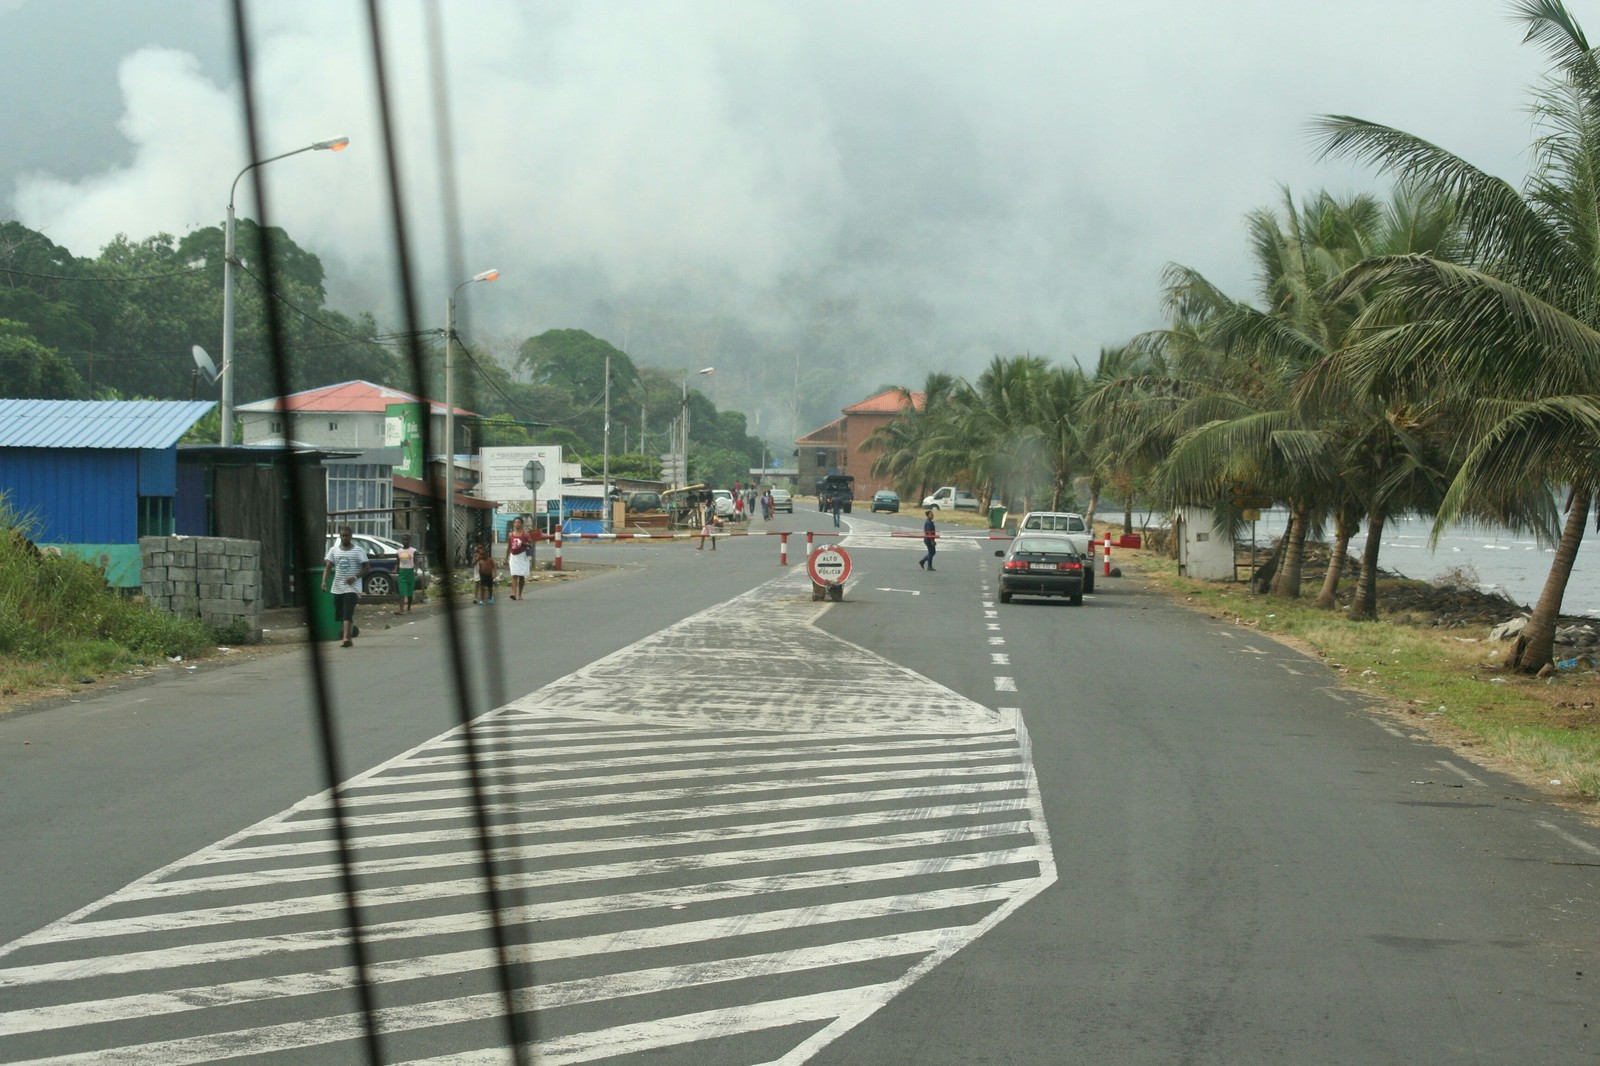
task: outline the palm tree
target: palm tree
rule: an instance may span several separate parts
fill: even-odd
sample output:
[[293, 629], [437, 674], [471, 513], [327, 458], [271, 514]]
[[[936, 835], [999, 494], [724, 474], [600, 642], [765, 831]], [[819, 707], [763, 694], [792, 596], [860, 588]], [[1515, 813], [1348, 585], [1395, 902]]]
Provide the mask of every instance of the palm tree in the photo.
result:
[[952, 417], [953, 396], [962, 384], [959, 379], [949, 373], [935, 372], [927, 375], [922, 389], [923, 401], [919, 409], [912, 401], [912, 390], [901, 388], [902, 410], [891, 421], [875, 430], [865, 443], [867, 449], [879, 451], [870, 468], [872, 476], [890, 478], [901, 493], [908, 495], [915, 489], [915, 499], [921, 499], [931, 487], [944, 483], [949, 471], [938, 464], [931, 455], [929, 444], [944, 422]]
[[1567, 515], [1541, 596], [1513, 651], [1517, 669], [1534, 673], [1549, 663], [1561, 601], [1600, 481], [1594, 458], [1600, 450], [1600, 202], [1600, 62], [1561, 0], [1519, 0], [1512, 9], [1528, 40], [1546, 49], [1554, 69], [1535, 94], [1534, 114], [1541, 131], [1534, 145], [1535, 164], [1523, 192], [1410, 133], [1347, 116], [1326, 116], [1317, 122], [1324, 154], [1355, 157], [1450, 197], [1464, 226], [1468, 249], [1461, 265], [1430, 255], [1378, 256], [1352, 269], [1337, 295], [1374, 296], [1357, 327], [1371, 330], [1339, 363], [1339, 371], [1368, 391], [1402, 390], [1413, 398], [1448, 397], [1465, 412], [1468, 452], [1439, 507], [1434, 535], [1462, 513], [1494, 513], [1537, 528], [1543, 507], [1517, 511], [1533, 481], [1566, 495]]

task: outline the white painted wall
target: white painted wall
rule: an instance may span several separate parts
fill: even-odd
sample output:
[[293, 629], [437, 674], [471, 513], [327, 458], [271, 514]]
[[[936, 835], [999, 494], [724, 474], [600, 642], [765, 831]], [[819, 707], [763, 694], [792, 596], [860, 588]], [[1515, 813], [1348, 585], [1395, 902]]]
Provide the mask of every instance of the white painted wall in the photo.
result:
[[1178, 511], [1173, 520], [1174, 533], [1179, 537], [1179, 574], [1199, 580], [1235, 580], [1234, 544], [1227, 532], [1218, 533], [1213, 529], [1214, 513], [1208, 508], [1185, 508]]
[[[288, 423], [288, 439], [321, 447], [356, 450], [366, 450], [385, 447], [385, 412], [339, 412], [297, 413], [289, 417], [280, 412], [248, 412], [240, 410], [237, 414], [242, 423], [241, 443], [249, 445], [283, 440], [286, 434], [272, 429], [273, 423]], [[445, 421], [442, 414], [432, 416], [432, 438], [436, 451], [444, 441]], [[458, 434], [462, 432], [462, 421], [458, 416], [457, 423]]]

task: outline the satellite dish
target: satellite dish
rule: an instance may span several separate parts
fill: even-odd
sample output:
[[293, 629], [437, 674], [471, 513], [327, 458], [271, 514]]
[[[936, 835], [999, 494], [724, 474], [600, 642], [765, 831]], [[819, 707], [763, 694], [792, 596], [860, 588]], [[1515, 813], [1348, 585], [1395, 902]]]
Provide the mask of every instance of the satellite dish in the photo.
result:
[[219, 378], [219, 373], [208, 353], [201, 346], [195, 345], [192, 349], [192, 356], [199, 372], [205, 375], [209, 383], [215, 384]]

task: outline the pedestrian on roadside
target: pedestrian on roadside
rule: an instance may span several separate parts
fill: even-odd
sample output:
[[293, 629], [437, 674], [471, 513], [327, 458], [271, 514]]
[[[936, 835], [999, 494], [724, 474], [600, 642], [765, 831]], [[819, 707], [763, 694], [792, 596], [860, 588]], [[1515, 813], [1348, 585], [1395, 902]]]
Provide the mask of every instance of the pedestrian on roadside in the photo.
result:
[[697, 551], [703, 551], [707, 540], [711, 539], [711, 548], [714, 552], [717, 547], [715, 535], [717, 531], [717, 520], [711, 505], [708, 504], [700, 534], [700, 543], [697, 547]]
[[527, 532], [522, 517], [518, 517], [513, 520], [507, 539], [506, 566], [508, 570], [511, 589], [510, 600], [519, 601], [525, 598], [525, 582], [531, 571], [532, 549], [532, 539]]
[[496, 569], [495, 564], [487, 544], [479, 544], [474, 569], [476, 576], [474, 604], [492, 604]]
[[830, 504], [834, 528], [839, 528], [841, 524], [840, 518], [842, 507], [842, 494], [836, 491], [830, 496]]
[[358, 630], [354, 623], [355, 609], [359, 599], [361, 582], [370, 568], [366, 551], [353, 541], [353, 530], [348, 524], [339, 527], [339, 539], [326, 552], [322, 586], [333, 594], [335, 617], [341, 624], [342, 647], [351, 647]]
[[735, 523], [742, 521], [746, 513], [746, 506], [745, 495], [742, 493], [736, 493], [734, 500], [734, 514], [733, 516]]
[[937, 532], [932, 508], [925, 512], [925, 521], [923, 527], [923, 540], [927, 550], [926, 556], [919, 560], [919, 567], [930, 571], [934, 570], [933, 562], [935, 555], [937, 540]]
[[402, 547], [396, 552], [397, 564], [396, 576], [398, 591], [401, 600], [399, 613], [404, 614], [412, 613], [416, 585], [417, 561], [418, 552], [411, 546], [412, 542], [411, 534], [403, 534], [399, 537]]
[[770, 521], [773, 513], [773, 502], [770, 487], [763, 490], [761, 498], [761, 504], [764, 521]]

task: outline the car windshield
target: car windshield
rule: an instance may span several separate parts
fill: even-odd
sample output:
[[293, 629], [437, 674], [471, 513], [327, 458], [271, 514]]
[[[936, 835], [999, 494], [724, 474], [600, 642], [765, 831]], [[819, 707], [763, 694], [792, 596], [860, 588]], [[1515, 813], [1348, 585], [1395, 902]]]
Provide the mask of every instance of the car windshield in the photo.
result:
[[1087, 526], [1081, 516], [1069, 514], [1052, 514], [1046, 513], [1030, 515], [1025, 519], [1023, 528], [1030, 530], [1052, 530], [1068, 532], [1084, 532]]
[[1020, 538], [1013, 547], [1012, 555], [1075, 554], [1076, 550], [1072, 542], [1064, 539], [1045, 537]]

